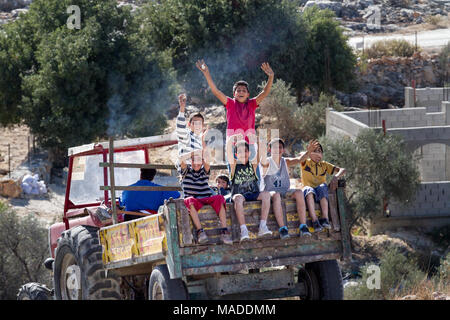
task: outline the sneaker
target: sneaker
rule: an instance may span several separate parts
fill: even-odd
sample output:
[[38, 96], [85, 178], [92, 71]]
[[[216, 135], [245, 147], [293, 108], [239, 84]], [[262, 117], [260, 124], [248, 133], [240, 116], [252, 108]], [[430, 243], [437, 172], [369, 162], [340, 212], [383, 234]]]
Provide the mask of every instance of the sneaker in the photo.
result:
[[264, 227], [260, 227], [258, 233], [258, 237], [261, 237], [268, 236], [272, 235], [272, 233], [268, 228], [266, 224]]
[[320, 222], [321, 226], [327, 229], [331, 229], [331, 225], [329, 223], [328, 219], [322, 218], [323, 219], [319, 219], [319, 224]]
[[309, 231], [309, 227], [308, 229], [307, 225], [303, 224], [299, 229], [300, 236], [309, 236], [310, 238], [311, 234]]
[[197, 234], [198, 238], [198, 243], [201, 244], [208, 242], [208, 238], [206, 234], [203, 229], [200, 229]]
[[226, 229], [224, 230], [223, 230], [221, 235], [221, 239], [223, 243], [228, 245], [232, 245], [233, 243], [230, 232]]
[[323, 228], [319, 222], [318, 220], [314, 221], [313, 220], [313, 224], [314, 232], [319, 232], [323, 230]]
[[286, 226], [284, 226], [279, 229], [280, 238], [282, 239], [286, 239], [290, 237], [289, 232], [288, 234], [288, 230]]
[[250, 239], [248, 231], [248, 229], [244, 229], [243, 231], [241, 228], [241, 233], [240, 240], [241, 242], [247, 240], [249, 240]]

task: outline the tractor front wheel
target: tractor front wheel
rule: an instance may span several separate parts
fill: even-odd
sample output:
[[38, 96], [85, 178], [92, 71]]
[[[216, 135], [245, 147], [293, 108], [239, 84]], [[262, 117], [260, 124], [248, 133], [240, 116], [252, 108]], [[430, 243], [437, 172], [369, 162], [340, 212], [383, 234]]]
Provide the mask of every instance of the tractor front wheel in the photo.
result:
[[58, 245], [56, 251], [54, 265], [54, 276], [55, 296], [57, 300], [120, 300], [120, 281], [118, 276], [112, 271], [107, 272], [103, 269], [102, 256], [102, 248], [99, 241], [97, 232], [98, 228], [87, 226], [78, 226], [63, 232], [58, 241]]

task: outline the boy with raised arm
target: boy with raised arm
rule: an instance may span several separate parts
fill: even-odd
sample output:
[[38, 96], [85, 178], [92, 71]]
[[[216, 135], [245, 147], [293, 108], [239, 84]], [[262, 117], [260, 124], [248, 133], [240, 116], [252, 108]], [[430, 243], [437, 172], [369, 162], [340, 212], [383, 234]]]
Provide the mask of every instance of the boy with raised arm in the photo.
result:
[[[226, 148], [230, 162], [231, 182], [232, 182], [231, 195], [235, 210], [237, 219], [240, 226], [240, 241], [248, 240], [250, 236], [246, 225], [244, 213], [244, 201], [250, 201], [261, 200], [261, 212], [259, 229], [258, 233], [258, 237], [270, 236], [272, 233], [268, 228], [266, 224], [270, 207], [270, 194], [266, 191], [260, 192], [259, 185], [259, 180], [256, 174], [257, 164], [250, 163], [249, 158], [249, 144], [244, 140], [242, 135], [238, 134], [230, 137], [227, 142]], [[236, 142], [235, 153], [233, 156], [233, 143]]]
[[[347, 172], [344, 168], [340, 168], [328, 162], [322, 160], [323, 156], [323, 147], [318, 143], [314, 151], [309, 153], [309, 158], [301, 162], [301, 172], [304, 196], [305, 196], [307, 206], [313, 221], [313, 228], [317, 231], [321, 231], [324, 227], [327, 229], [331, 229], [328, 219], [328, 187], [326, 183], [326, 174], [333, 175], [329, 186], [334, 190], [337, 186], [337, 180]], [[322, 214], [322, 218], [317, 220], [317, 218], [314, 213], [314, 204], [315, 202], [320, 204]]]
[[250, 152], [250, 161], [255, 159], [257, 151], [256, 140], [254, 144], [248, 138], [248, 134], [256, 134], [255, 127], [255, 113], [260, 104], [268, 95], [272, 86], [274, 77], [274, 73], [269, 64], [266, 62], [261, 65], [261, 69], [265, 72], [268, 77], [268, 80], [263, 90], [254, 98], [250, 98], [248, 83], [242, 80], [235, 83], [233, 87], [233, 98], [226, 96], [223, 92], [218, 89], [213, 81], [208, 68], [204, 60], [199, 60], [196, 64], [197, 68], [202, 72], [212, 92], [226, 108], [227, 126], [227, 133], [226, 131], [227, 140], [230, 136], [241, 133], [249, 144]]
[[192, 152], [190, 156], [192, 164], [187, 164], [186, 160], [189, 156], [189, 154], [179, 157], [180, 164], [179, 171], [182, 177], [181, 183], [185, 198], [184, 202], [187, 208], [197, 231], [198, 242], [202, 244], [208, 242], [208, 238], [201, 225], [198, 215], [198, 211], [205, 205], [210, 205], [215, 211], [219, 218], [221, 226], [221, 238], [223, 243], [231, 245], [232, 243], [231, 235], [227, 227], [226, 220], [225, 198], [221, 195], [213, 195], [212, 190], [209, 185], [210, 164], [208, 148]]
[[311, 236], [306, 223], [306, 207], [304, 197], [302, 190], [296, 190], [290, 189], [290, 181], [288, 168], [299, 164], [303, 161], [307, 159], [310, 153], [315, 150], [318, 145], [318, 141], [312, 141], [308, 144], [306, 152], [302, 152], [297, 158], [286, 158], [282, 156], [285, 150], [285, 145], [282, 139], [276, 138], [269, 142], [268, 149], [270, 153], [270, 157], [266, 158], [261, 158], [260, 166], [264, 183], [264, 190], [270, 192], [275, 217], [278, 217], [277, 222], [280, 228], [279, 230], [280, 238], [284, 239], [289, 237], [288, 229], [282, 218], [282, 198], [292, 198], [296, 200], [297, 213], [300, 221], [299, 232], [300, 236]]

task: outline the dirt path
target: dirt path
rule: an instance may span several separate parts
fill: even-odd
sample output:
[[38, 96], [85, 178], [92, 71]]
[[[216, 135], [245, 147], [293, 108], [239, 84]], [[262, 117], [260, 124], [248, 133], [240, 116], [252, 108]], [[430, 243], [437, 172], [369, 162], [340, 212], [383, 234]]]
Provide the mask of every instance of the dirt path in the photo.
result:
[[[8, 202], [19, 216], [23, 217], [32, 214], [45, 225], [48, 226], [56, 221], [61, 221], [63, 211], [65, 188], [63, 185], [51, 184], [47, 186], [48, 193], [43, 195], [24, 195], [20, 198], [10, 199], [0, 196], [0, 201]], [[11, 128], [6, 128], [0, 127], [0, 173], [3, 170], [7, 171], [9, 166], [8, 161], [8, 143], [10, 146], [11, 168], [13, 180], [17, 180], [17, 170], [21, 170], [19, 176], [25, 173], [27, 169], [28, 159], [28, 138], [32, 142], [29, 128], [25, 126], [15, 126]], [[1, 180], [9, 178], [8, 174], [4, 175], [0, 175]], [[33, 144], [30, 141], [30, 150]]]

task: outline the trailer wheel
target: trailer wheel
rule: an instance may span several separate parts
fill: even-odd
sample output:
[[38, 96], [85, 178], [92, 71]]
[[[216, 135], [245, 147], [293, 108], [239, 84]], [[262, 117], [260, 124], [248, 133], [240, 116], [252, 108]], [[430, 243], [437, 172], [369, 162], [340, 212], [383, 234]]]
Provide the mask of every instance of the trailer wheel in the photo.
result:
[[[305, 264], [305, 271], [310, 275], [312, 279], [316, 276], [318, 287], [315, 283], [313, 286], [314, 289], [311, 294], [307, 298], [315, 300], [343, 300], [343, 286], [342, 277], [341, 273], [340, 268], [336, 260], [328, 260], [324, 261], [319, 261]], [[317, 286], [319, 292], [317, 295]], [[299, 273], [299, 281], [300, 279], [300, 271]], [[314, 283], [314, 280], [311, 282]]]
[[34, 282], [29, 283], [25, 284], [19, 289], [19, 291], [17, 295], [17, 300], [52, 300], [53, 298], [53, 291], [42, 284]]
[[57, 300], [120, 300], [120, 292], [119, 277], [110, 271], [106, 274], [103, 268], [102, 257], [102, 248], [99, 241], [97, 232], [98, 228], [87, 226], [77, 226], [72, 229], [65, 231], [58, 240], [58, 245], [56, 251], [54, 265], [54, 275], [55, 295]]
[[170, 275], [168, 270], [167, 265], [157, 265], [153, 270], [150, 277], [149, 284], [149, 300], [188, 300], [188, 294], [186, 286], [184, 282], [180, 279], [170, 279]]
[[304, 294], [300, 296], [300, 300], [320, 300], [320, 287], [319, 282], [315, 273], [307, 263], [304, 268], [300, 268], [298, 274], [298, 281], [303, 282], [305, 286], [305, 290]]

